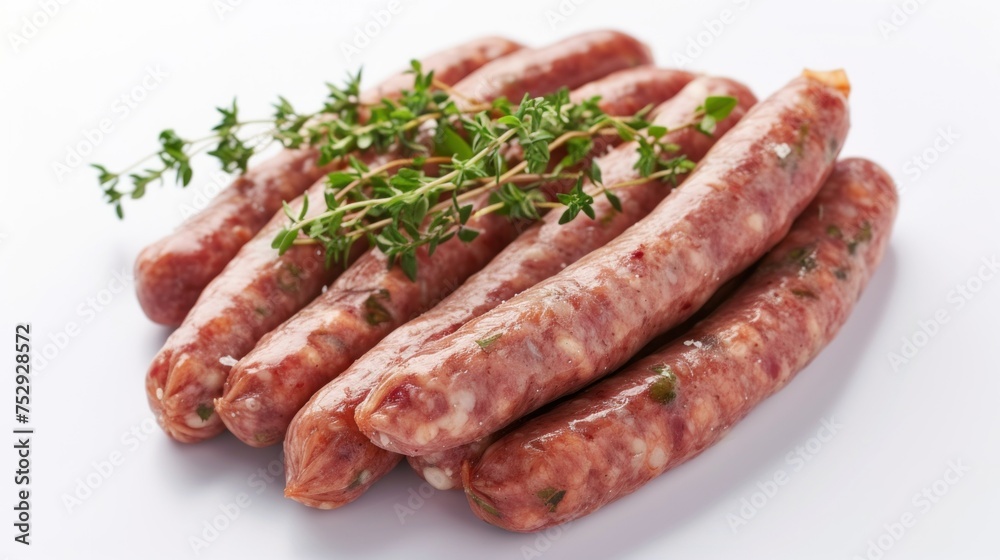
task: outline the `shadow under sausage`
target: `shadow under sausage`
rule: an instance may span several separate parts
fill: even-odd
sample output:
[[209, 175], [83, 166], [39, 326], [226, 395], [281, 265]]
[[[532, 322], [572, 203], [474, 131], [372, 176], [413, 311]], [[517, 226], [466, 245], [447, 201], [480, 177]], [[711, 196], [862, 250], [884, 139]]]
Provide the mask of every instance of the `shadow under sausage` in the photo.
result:
[[[566, 530], [567, 536], [552, 545], [559, 552], [553, 557], [612, 557], [625, 555], [630, 548], [640, 549], [653, 540], [668, 539], [702, 513], [728, 499], [741, 488], [751, 488], [754, 481], [780, 462], [787, 453], [815, 434], [822, 422], [835, 409], [839, 396], [857, 371], [863, 351], [883, 321], [887, 304], [892, 295], [897, 271], [896, 257], [890, 246], [881, 265], [849, 319], [832, 343], [785, 388], [762, 403], [718, 443], [697, 457], [656, 479], [640, 490], [575, 523]], [[720, 514], [718, 525], [728, 528], [725, 516]], [[704, 550], [712, 550], [712, 543], [706, 541]]]

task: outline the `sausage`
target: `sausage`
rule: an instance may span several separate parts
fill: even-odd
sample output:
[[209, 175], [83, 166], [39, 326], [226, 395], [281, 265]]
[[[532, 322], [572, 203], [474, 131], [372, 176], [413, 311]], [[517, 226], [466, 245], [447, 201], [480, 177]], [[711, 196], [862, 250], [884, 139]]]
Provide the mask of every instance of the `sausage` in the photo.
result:
[[754, 108], [714, 146], [681, 188], [618, 238], [559, 273], [429, 345], [403, 365], [396, 367], [356, 410], [356, 423], [377, 446], [409, 455], [426, 454], [468, 443], [495, 431], [544, 404], [573, 391], [619, 367], [653, 337], [688, 318], [718, 287], [754, 262], [780, 240], [818, 190], [829, 173], [849, 127], [846, 78], [840, 73], [802, 75]]
[[[477, 218], [469, 226], [480, 232], [472, 244], [454, 240], [437, 248], [432, 259], [422, 250], [419, 279], [412, 281], [398, 268], [390, 269], [381, 251], [373, 251], [361, 259], [319, 298], [280, 328], [265, 336], [256, 347], [232, 369], [223, 398], [216, 403], [223, 421], [236, 436], [249, 444], [261, 446], [280, 442], [293, 416], [318, 389], [345, 370], [356, 359], [394, 329], [439, 301], [490, 260], [518, 234], [520, 225], [497, 213]], [[676, 93], [691, 77], [688, 73], [642, 67], [614, 74], [601, 81], [606, 87], [602, 104], [610, 113], [634, 112], [646, 105]], [[621, 101], [613, 96], [623, 93]]]
[[538, 95], [564, 88], [574, 89], [622, 69], [651, 64], [654, 60], [647, 46], [633, 37], [617, 31], [600, 30], [575, 35], [544, 48], [545, 56], [539, 56], [537, 51], [527, 50], [516, 52], [470, 74], [463, 82], [458, 101], [461, 106], [463, 98], [467, 102], [489, 101], [503, 97], [517, 104], [527, 94]]
[[783, 387], [836, 336], [884, 253], [899, 201], [891, 178], [874, 163], [859, 159], [841, 160], [817, 198], [745, 284], [711, 316], [698, 324], [690, 333], [514, 430], [489, 447], [479, 462], [466, 468], [464, 478], [470, 503], [477, 516], [491, 523], [512, 531], [535, 531], [576, 519], [634, 491], [662, 473], [700, 453], [714, 443], [764, 399]]
[[[188, 320], [174, 333], [154, 360], [147, 376], [147, 393], [150, 404], [167, 433], [181, 441], [194, 442], [216, 435], [224, 429], [212, 401], [222, 395], [224, 383], [232, 366], [253, 348], [263, 335], [278, 326], [319, 294], [323, 286], [332, 281], [341, 271], [339, 267], [324, 269], [322, 255], [312, 246], [295, 246], [279, 258], [271, 247], [271, 240], [287, 220], [281, 212], [243, 249], [206, 291]], [[599, 38], [590, 33], [564, 40], [555, 47], [534, 50], [535, 56], [521, 59], [526, 65], [532, 60], [566, 56], [585, 56], [596, 49], [587, 46]], [[486, 74], [479, 72], [475, 80], [464, 79], [453, 87], [459, 95], [469, 96]], [[536, 83], [547, 83], [552, 77], [535, 73], [524, 73], [522, 89], [533, 89]], [[373, 154], [369, 152], [362, 155], [368, 165], [375, 166], [399, 156], [391, 154]], [[321, 181], [312, 187], [308, 194], [312, 200], [322, 200], [325, 184]], [[633, 56], [617, 56], [619, 68], [633, 64]], [[312, 204], [309, 216], [323, 211], [322, 205]], [[432, 135], [425, 135], [422, 140], [430, 143]], [[567, 49], [566, 44], [577, 44], [577, 48]], [[614, 37], [603, 36], [604, 40], [619, 40]], [[301, 208], [301, 200], [291, 205]], [[484, 67], [499, 63], [500, 59]]]
[[[257, 165], [238, 178], [215, 198], [206, 209], [183, 224], [173, 233], [147, 247], [138, 255], [135, 267], [136, 292], [141, 306], [151, 321], [171, 326], [179, 325], [210, 281], [218, 275], [243, 245], [251, 239], [281, 207], [281, 202], [293, 200], [327, 173], [344, 163], [340, 160], [318, 167], [318, 150], [310, 146], [297, 149], [288, 149]], [[521, 49], [521, 45], [500, 37], [487, 37], [462, 44], [429, 56], [423, 62], [425, 70], [434, 70], [436, 78], [451, 85], [488, 62]], [[413, 83], [411, 74], [401, 73], [362, 95], [362, 101], [375, 104], [384, 96], [395, 96]]]
[[[298, 414], [290, 426], [285, 446], [287, 480], [286, 495], [309, 505], [320, 507], [337, 507], [354, 499], [395, 465], [400, 456], [372, 445], [354, 424], [354, 410], [390, 366], [404, 362], [424, 344], [451, 333], [463, 323], [538, 281], [559, 271], [562, 266], [608, 240], [626, 227], [623, 221], [637, 220], [642, 212], [636, 198], [647, 200], [665, 195], [669, 188], [658, 182], [654, 185], [631, 187], [620, 192], [623, 214], [607, 219], [611, 210], [598, 203], [595, 208], [601, 215], [593, 223], [583, 216], [565, 225], [558, 225], [558, 215], [545, 216], [543, 223], [519, 237], [487, 266], [436, 307], [393, 332], [340, 376], [320, 390]], [[685, 87], [676, 99], [660, 106], [656, 122], [672, 125], [689, 121], [708, 93], [735, 93], [746, 107], [753, 104], [754, 98], [746, 89], [732, 82], [714, 79], [701, 79], [699, 85]], [[618, 148], [601, 161], [605, 179], [608, 183], [635, 178], [636, 145], [630, 144]], [[697, 160], [714, 141], [709, 137], [678, 130], [668, 139], [677, 143], [681, 153], [689, 152]], [[747, 110], [741, 106], [717, 126], [719, 134], [728, 129]]]
[[[390, 364], [399, 365], [426, 342], [452, 333], [462, 325], [544, 279], [553, 276], [588, 253], [604, 245], [649, 213], [669, 193], [669, 188], [657, 181], [619, 190], [622, 212], [617, 212], [604, 197], [597, 199], [594, 205], [596, 220], [581, 216], [564, 226], [558, 223], [559, 213], [548, 214], [543, 222], [522, 234], [486, 267], [435, 308], [394, 332], [379, 345], [386, 356], [398, 355]], [[667, 139], [692, 161], [699, 161], [713, 144], [757, 102], [746, 86], [725, 78], [701, 77], [690, 83], [674, 98], [657, 108], [655, 121], [669, 128], [689, 121], [708, 96], [734, 96], [739, 102], [729, 117], [718, 124], [714, 136], [710, 137], [691, 129], [676, 130]], [[409, 464], [437, 489], [461, 487], [461, 464], [466, 458], [477, 456], [492, 439], [492, 435], [473, 443], [424, 456], [408, 457]], [[626, 156], [614, 160], [610, 156], [601, 161], [605, 184], [634, 179], [635, 146], [631, 145], [618, 149]]]
[[[160, 424], [172, 438], [185, 442], [196, 442], [218, 434], [225, 428], [214, 411], [212, 399], [219, 396], [230, 369], [266, 333], [278, 326], [319, 294], [322, 288], [343, 271], [340, 266], [325, 267], [323, 251], [314, 246], [294, 246], [280, 258], [270, 244], [275, 234], [287, 224], [287, 218], [279, 210], [252, 240], [243, 245], [218, 276], [210, 282], [182, 324], [168, 339], [150, 366], [146, 379], [147, 398]], [[459, 77], [459, 71], [476, 65], [473, 55], [444, 51], [425, 60], [425, 68], [443, 72], [450, 81]], [[400, 156], [391, 150], [383, 155], [365, 151], [358, 157], [372, 168]], [[320, 179], [306, 192], [311, 200], [322, 200], [326, 182]], [[322, 204], [312, 204], [309, 216], [323, 212]], [[301, 209], [301, 196], [290, 205]], [[358, 244], [354, 258], [364, 250], [363, 244]], [[421, 140], [429, 143], [429, 136]]]

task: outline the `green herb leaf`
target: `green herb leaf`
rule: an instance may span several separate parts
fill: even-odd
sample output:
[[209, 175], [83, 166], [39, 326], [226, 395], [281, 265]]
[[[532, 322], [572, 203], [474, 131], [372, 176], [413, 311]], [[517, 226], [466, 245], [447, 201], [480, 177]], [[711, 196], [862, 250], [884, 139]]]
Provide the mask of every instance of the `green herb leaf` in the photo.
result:
[[669, 365], [663, 364], [658, 364], [649, 368], [658, 375], [649, 388], [649, 395], [651, 399], [658, 403], [665, 405], [674, 401], [677, 395], [676, 388], [678, 381], [677, 376]]
[[487, 337], [483, 339], [476, 340], [476, 344], [484, 351], [488, 352], [490, 348], [496, 341], [500, 339], [503, 333], [497, 333]]
[[199, 417], [202, 421], [206, 421], [213, 415], [214, 411], [214, 407], [212, 404], [208, 404], [202, 403], [197, 406], [196, 412]]
[[565, 496], [566, 492], [565, 490], [557, 490], [551, 487], [548, 487], [536, 493], [537, 497], [542, 500], [543, 504], [548, 508], [549, 512], [555, 512], [558, 505]]

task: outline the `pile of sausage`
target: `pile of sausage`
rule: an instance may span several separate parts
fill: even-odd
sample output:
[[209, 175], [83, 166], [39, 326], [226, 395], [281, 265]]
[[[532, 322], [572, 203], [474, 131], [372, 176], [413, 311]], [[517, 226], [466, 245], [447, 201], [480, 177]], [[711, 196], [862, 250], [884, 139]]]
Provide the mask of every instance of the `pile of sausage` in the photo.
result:
[[[270, 241], [285, 222], [281, 201], [299, 209], [304, 192], [321, 200], [325, 174], [346, 164], [342, 159], [318, 167], [316, 149], [288, 150], [251, 168], [199, 215], [139, 254], [136, 271], [139, 300], [152, 321], [178, 326], [154, 359], [147, 378], [148, 399], [164, 431], [181, 442], [199, 442], [227, 430], [252, 447], [284, 443], [288, 497], [310, 506], [332, 509], [353, 501], [406, 456], [415, 470], [436, 488], [464, 488], [474, 513], [489, 523], [514, 531], [534, 531], [577, 518], [629, 493], [711, 445], [758, 403], [783, 386], [835, 336], [882, 257], [898, 205], [893, 180], [875, 164], [858, 158], [836, 161], [849, 127], [847, 78], [840, 72], [806, 72], [761, 102], [738, 81], [654, 67], [648, 47], [620, 32], [597, 30], [534, 49], [495, 36], [466, 43], [421, 59], [459, 97], [478, 101], [548, 94], [565, 87], [576, 100], [598, 96], [606, 113], [626, 116], [651, 105], [654, 122], [672, 129], [691, 120], [707, 96], [734, 96], [738, 105], [710, 136], [685, 127], [668, 133], [668, 140], [698, 166], [674, 189], [661, 181], [640, 182], [635, 144], [602, 143], [591, 154], [607, 185], [630, 180], [640, 184], [619, 190], [620, 211], [603, 198], [594, 203], [595, 219], [582, 215], [562, 225], [557, 211], [532, 224], [488, 213], [470, 220], [480, 234], [471, 243], [450, 239], [430, 255], [419, 253], [419, 277], [413, 282], [377, 249], [358, 248], [348, 268], [327, 267], [316, 245], [298, 245], [279, 257]], [[408, 76], [399, 74], [361, 95], [368, 102], [397, 95], [409, 85]], [[400, 156], [390, 152], [353, 154], [371, 166]]]

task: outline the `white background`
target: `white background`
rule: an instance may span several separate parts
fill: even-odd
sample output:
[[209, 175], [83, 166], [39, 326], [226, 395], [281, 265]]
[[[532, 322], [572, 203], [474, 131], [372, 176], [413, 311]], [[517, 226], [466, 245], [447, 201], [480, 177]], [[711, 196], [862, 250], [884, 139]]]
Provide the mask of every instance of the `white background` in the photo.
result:
[[[997, 135], [1000, 82], [1000, 4], [969, 1], [888, 2], [775, 0], [683, 2], [598, 1], [402, 2], [400, 12], [349, 61], [343, 48], [386, 2], [270, 2], [246, 0], [227, 12], [211, 0], [160, 2], [70, 2], [49, 18], [36, 15], [44, 1], [4, 1], [0, 10], [0, 174], [0, 297], [5, 430], [13, 429], [13, 332], [16, 322], [31, 322], [34, 342], [31, 547], [13, 543], [14, 452], [5, 438], [0, 455], [3, 554], [12, 559], [193, 557], [190, 539], [243, 491], [252, 502], [201, 554], [205, 558], [525, 558], [654, 558], [983, 558], [996, 551], [1000, 461], [1000, 383], [996, 362], [1000, 279], [977, 280], [982, 260], [1000, 256]], [[846, 67], [853, 83], [853, 127], [843, 154], [872, 157], [892, 172], [904, 193], [890, 251], [849, 322], [834, 343], [783, 392], [761, 405], [720, 444], [636, 493], [549, 536], [507, 534], [473, 518], [461, 493], [439, 493], [407, 504], [422, 482], [404, 466], [357, 502], [333, 513], [312, 510], [283, 498], [280, 479], [259, 490], [247, 479], [277, 458], [278, 449], [252, 450], [228, 436], [194, 446], [174, 444], [152, 426], [143, 388], [145, 369], [169, 331], [145, 320], [129, 287], [112, 295], [116, 274], [129, 274], [136, 252], [180, 223], [183, 208], [208, 192], [211, 163], [199, 168], [191, 188], [153, 188], [145, 200], [127, 206], [124, 223], [102, 202], [93, 171], [81, 164], [59, 177], [54, 168], [104, 117], [114, 126], [84, 159], [121, 167], [155, 148], [155, 133], [167, 127], [195, 136], [216, 122], [215, 107], [238, 95], [246, 115], [266, 115], [279, 93], [304, 107], [314, 107], [324, 95], [324, 81], [336, 81], [362, 63], [373, 80], [403, 66], [408, 59], [484, 33], [501, 33], [535, 46], [597, 26], [621, 28], [649, 42], [662, 65], [676, 66], [678, 54], [691, 57], [688, 67], [739, 78], [764, 97], [805, 68]], [[125, 114], [117, 100], [141, 84], [149, 67], [167, 75]], [[964, 471], [929, 508], [913, 497], [945, 476], [951, 462]], [[893, 368], [889, 356], [915, 337], [921, 347], [909, 363]], [[88, 476], [101, 485], [71, 511], [64, 503]], [[769, 499], [754, 493], [780, 470], [789, 478]], [[716, 38], [702, 31], [727, 8], [733, 13]], [[909, 512], [916, 523], [894, 538], [882, 534]], [[832, 440], [812, 443], [826, 419], [840, 425]], [[124, 459], [107, 478], [95, 473], [116, 452]], [[917, 334], [937, 313], [948, 319], [929, 336]], [[46, 22], [21, 43], [26, 17]], [[979, 290], [959, 307], [956, 286]], [[788, 456], [808, 444], [808, 463]], [[935, 160], [918, 173], [913, 157]], [[764, 505], [755, 514], [744, 507], [743, 499]], [[887, 552], [870, 549], [880, 535]], [[398, 506], [414, 509], [400, 521]]]

